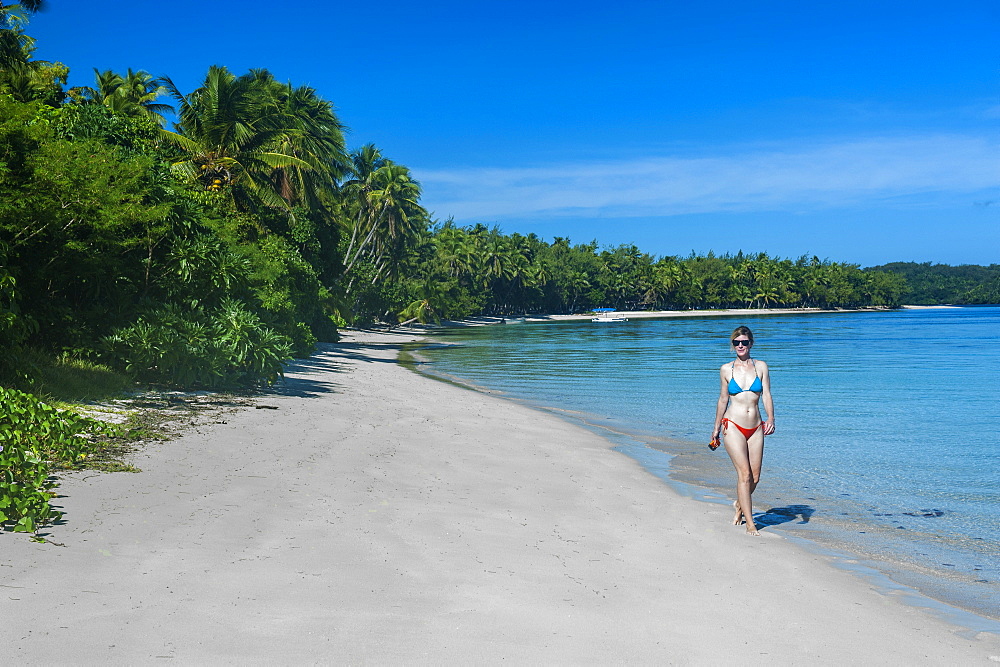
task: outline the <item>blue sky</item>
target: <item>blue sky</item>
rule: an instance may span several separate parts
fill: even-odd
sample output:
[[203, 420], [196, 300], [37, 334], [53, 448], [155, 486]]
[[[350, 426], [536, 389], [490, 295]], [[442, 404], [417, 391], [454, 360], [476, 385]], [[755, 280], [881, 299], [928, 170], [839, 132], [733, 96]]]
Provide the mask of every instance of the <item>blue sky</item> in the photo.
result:
[[732, 2], [448, 1], [359, 3], [269, 2], [78, 3], [50, 0], [48, 10], [34, 17], [27, 31], [39, 41], [36, 56], [69, 64], [72, 85], [90, 85], [95, 68], [123, 71], [128, 67], [171, 76], [183, 91], [194, 89], [212, 63], [240, 72], [265, 66], [281, 79], [312, 86], [337, 106], [353, 148], [373, 141], [388, 156], [410, 167], [424, 188], [423, 204], [438, 218], [500, 226], [502, 230], [612, 245], [630, 242], [655, 255], [765, 251], [784, 258], [811, 255], [868, 266], [890, 261], [1000, 264], [1000, 2], [977, 2]]

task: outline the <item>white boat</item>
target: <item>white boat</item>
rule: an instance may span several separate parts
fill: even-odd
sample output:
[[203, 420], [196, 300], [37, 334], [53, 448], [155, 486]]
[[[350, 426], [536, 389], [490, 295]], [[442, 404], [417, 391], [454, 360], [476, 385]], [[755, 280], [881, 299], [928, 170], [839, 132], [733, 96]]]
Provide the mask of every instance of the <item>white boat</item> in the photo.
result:
[[618, 322], [624, 322], [628, 319], [618, 314], [614, 308], [596, 308], [592, 311], [598, 315], [590, 320], [593, 322], [603, 323]]

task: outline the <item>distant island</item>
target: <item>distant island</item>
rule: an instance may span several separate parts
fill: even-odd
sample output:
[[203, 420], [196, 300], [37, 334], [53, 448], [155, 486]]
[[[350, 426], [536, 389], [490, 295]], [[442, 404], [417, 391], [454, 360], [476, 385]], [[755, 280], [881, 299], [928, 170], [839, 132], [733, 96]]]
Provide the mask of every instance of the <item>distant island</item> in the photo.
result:
[[972, 265], [953, 266], [941, 264], [906, 262], [895, 262], [865, 269], [868, 271], [879, 271], [890, 272], [903, 277], [906, 281], [906, 287], [900, 298], [904, 303], [914, 305], [971, 305], [1000, 304], [1000, 264], [992, 264], [988, 266]]

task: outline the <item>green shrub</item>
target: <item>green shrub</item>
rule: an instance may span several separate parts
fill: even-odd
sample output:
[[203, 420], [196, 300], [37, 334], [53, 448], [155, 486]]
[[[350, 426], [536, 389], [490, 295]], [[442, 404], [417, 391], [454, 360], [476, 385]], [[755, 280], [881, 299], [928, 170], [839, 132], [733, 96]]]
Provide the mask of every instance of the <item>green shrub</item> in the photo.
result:
[[247, 387], [272, 382], [281, 374], [283, 362], [292, 357], [290, 339], [264, 326], [258, 317], [239, 302], [225, 298], [219, 308], [209, 312], [198, 309], [186, 310], [177, 306], [167, 306], [147, 315], [131, 326], [120, 329], [105, 340], [112, 362], [143, 382], [189, 387], [200, 386], [212, 387], [229, 386]]
[[56, 519], [61, 515], [49, 505], [56, 484], [51, 477], [50, 470], [52, 466], [73, 467], [86, 459], [93, 449], [93, 445], [86, 435], [112, 435], [118, 431], [114, 426], [64, 410], [59, 410], [44, 403], [31, 394], [0, 387], [0, 527], [11, 523], [16, 532], [33, 532], [40, 526]]
[[109, 145], [118, 146], [132, 152], [144, 152], [154, 147], [159, 137], [159, 128], [155, 122], [149, 118], [116, 113], [102, 104], [79, 104], [63, 106], [54, 112], [55, 120], [53, 126], [56, 136], [62, 139], [81, 141], [88, 139], [96, 139]]
[[244, 244], [239, 248], [252, 267], [250, 274], [250, 290], [257, 299], [257, 311], [270, 327], [291, 339], [293, 356], [305, 357], [314, 352], [317, 334], [327, 339], [336, 339], [336, 333], [326, 326], [335, 307], [335, 299], [328, 289], [323, 286], [316, 271], [288, 241], [273, 234], [260, 239], [255, 245]]

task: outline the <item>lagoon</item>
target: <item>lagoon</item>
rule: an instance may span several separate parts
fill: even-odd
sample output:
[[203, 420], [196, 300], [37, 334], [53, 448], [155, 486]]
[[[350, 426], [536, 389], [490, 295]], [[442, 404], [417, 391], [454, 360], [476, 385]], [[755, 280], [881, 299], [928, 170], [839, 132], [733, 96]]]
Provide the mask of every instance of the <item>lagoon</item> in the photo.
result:
[[1000, 307], [982, 307], [841, 313], [710, 316], [603, 324], [573, 322], [484, 327], [444, 331], [424, 351], [430, 371], [495, 391], [601, 430], [651, 469], [661, 470], [666, 481], [716, 503], [732, 496], [734, 473], [725, 452], [707, 449], [718, 389], [717, 367], [733, 357], [728, 346], [729, 334], [738, 323], [752, 327], [757, 341], [753, 355], [770, 363], [778, 431], [767, 440], [762, 481], [755, 498], [755, 513], [764, 528], [848, 553], [848, 560], [874, 566], [900, 583], [980, 615], [997, 618], [1000, 607], [1000, 481], [1000, 433], [998, 429], [996, 332], [1000, 329]]

